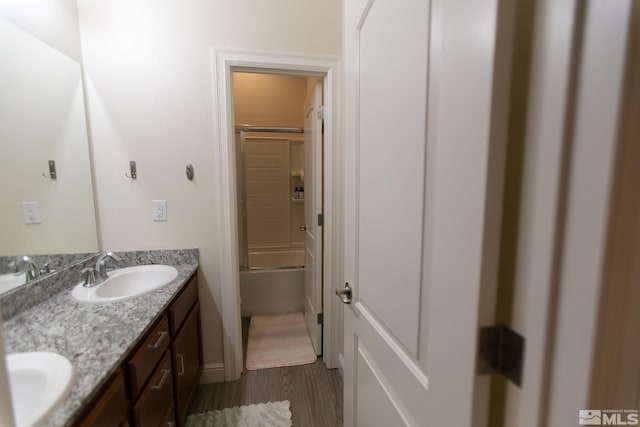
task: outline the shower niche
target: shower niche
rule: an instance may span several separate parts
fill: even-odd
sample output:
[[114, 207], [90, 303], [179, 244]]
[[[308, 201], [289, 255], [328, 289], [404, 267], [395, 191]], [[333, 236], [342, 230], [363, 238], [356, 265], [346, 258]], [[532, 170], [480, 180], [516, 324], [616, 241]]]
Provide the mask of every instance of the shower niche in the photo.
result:
[[304, 248], [304, 232], [302, 228], [304, 225], [304, 166], [305, 162], [304, 139], [290, 139], [290, 189], [291, 193], [290, 208], [290, 224], [291, 246], [295, 248]]

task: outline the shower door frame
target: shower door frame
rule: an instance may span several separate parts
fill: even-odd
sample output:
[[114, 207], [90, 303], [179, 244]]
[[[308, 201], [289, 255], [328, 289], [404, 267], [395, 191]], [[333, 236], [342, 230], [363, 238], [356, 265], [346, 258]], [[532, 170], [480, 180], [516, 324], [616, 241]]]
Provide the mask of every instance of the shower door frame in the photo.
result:
[[[246, 171], [245, 146], [247, 133], [267, 133], [304, 134], [304, 129], [300, 127], [257, 126], [249, 125], [235, 125], [234, 138], [236, 133], [240, 134], [241, 157], [240, 166], [240, 174], [242, 177], [242, 182], [237, 184], [241, 187], [242, 201], [237, 204], [242, 204], [242, 220], [243, 238], [241, 242], [243, 246], [242, 251], [243, 258], [239, 260], [239, 266], [241, 270], [255, 270], [268, 268], [271, 269], [283, 269], [298, 268], [301, 266], [287, 266], [281, 267], [277, 266], [265, 267], [251, 267], [249, 264], [248, 229], [247, 208], [247, 199], [245, 175]], [[273, 138], [278, 140], [285, 139], [291, 140], [291, 138]], [[235, 152], [236, 156], [240, 153]]]
[[240, 310], [236, 174], [235, 143], [235, 128], [233, 110], [233, 87], [232, 74], [236, 71], [278, 74], [323, 78], [324, 82], [325, 120], [324, 133], [324, 176], [323, 180], [324, 198], [323, 296], [324, 306], [323, 351], [322, 360], [328, 368], [342, 368], [342, 354], [338, 353], [342, 336], [342, 305], [334, 301], [332, 292], [342, 281], [342, 194], [342, 146], [340, 120], [340, 62], [338, 57], [321, 55], [295, 54], [284, 54], [269, 52], [219, 49], [213, 48], [211, 52], [213, 80], [213, 100], [217, 109], [214, 126], [218, 131], [216, 167], [218, 168], [221, 188], [217, 205], [219, 222], [217, 245], [220, 263], [220, 272], [218, 277], [224, 360], [224, 381], [238, 380], [243, 370], [241, 321]]

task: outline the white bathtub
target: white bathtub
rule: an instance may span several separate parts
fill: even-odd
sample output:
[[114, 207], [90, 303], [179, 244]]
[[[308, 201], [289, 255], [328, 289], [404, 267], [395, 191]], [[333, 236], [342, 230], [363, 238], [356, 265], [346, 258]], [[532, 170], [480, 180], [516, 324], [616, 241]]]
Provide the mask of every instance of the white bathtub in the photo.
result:
[[282, 314], [292, 312], [302, 312], [304, 308], [304, 268], [287, 268], [285, 269], [264, 269], [240, 271], [241, 316], [248, 316], [256, 314]]
[[270, 250], [258, 251], [250, 251], [248, 254], [249, 267], [252, 268], [275, 267], [300, 267], [305, 265], [304, 247], [299, 249]]

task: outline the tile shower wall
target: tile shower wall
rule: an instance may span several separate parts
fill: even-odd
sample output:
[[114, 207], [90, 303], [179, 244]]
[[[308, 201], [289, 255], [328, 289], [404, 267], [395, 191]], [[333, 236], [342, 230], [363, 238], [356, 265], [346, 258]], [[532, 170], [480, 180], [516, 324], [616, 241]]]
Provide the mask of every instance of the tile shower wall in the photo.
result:
[[256, 249], [289, 246], [290, 242], [290, 232], [289, 223], [290, 217], [289, 202], [290, 198], [289, 185], [290, 172], [289, 167], [289, 141], [259, 140], [246, 139], [245, 148], [246, 185], [247, 197], [247, 225], [249, 250]]

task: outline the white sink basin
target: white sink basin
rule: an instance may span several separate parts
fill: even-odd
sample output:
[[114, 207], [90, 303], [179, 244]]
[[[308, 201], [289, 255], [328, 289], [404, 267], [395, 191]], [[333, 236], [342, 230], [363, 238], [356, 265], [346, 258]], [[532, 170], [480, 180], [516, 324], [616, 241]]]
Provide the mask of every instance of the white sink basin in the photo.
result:
[[13, 274], [9, 273], [10, 274], [0, 274], [0, 294], [22, 285], [26, 283], [26, 276], [24, 272], [18, 275]]
[[151, 292], [168, 284], [177, 277], [178, 273], [174, 267], [163, 265], [142, 265], [115, 270], [109, 273], [109, 278], [99, 285], [89, 288], [87, 288], [80, 284], [75, 287], [72, 292], [72, 296], [77, 300], [82, 302], [97, 303], [111, 302], [131, 298]]
[[72, 387], [74, 376], [74, 370], [72, 364], [64, 357], [58, 354], [47, 352], [24, 353], [10, 354], [6, 356], [9, 384], [16, 427], [29, 427], [39, 425], [64, 401]]

